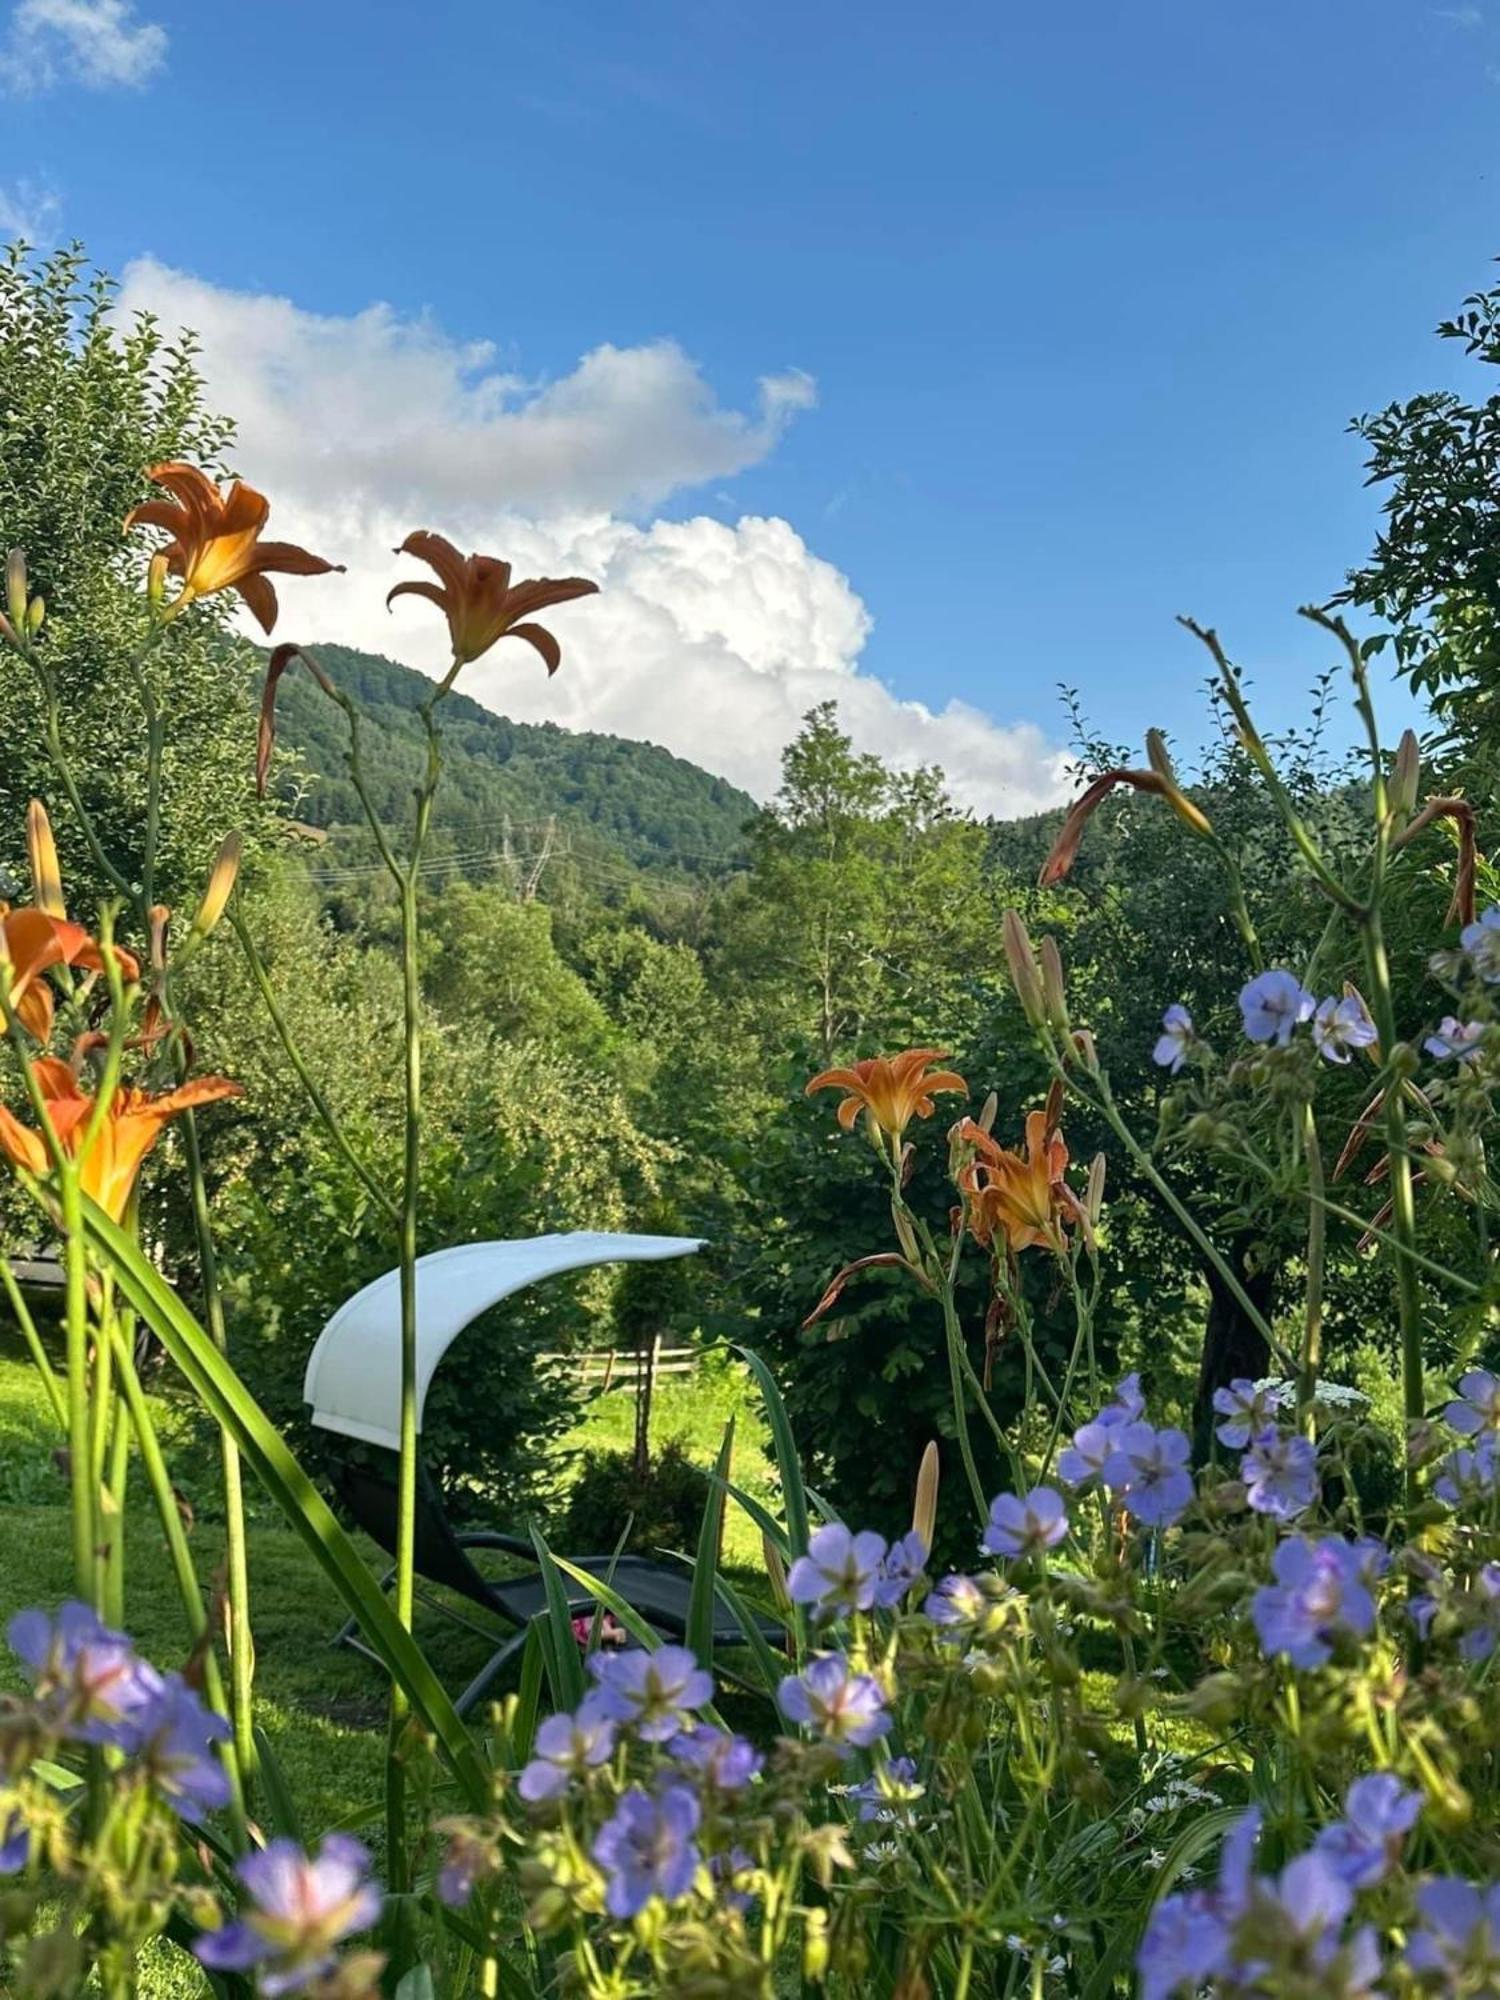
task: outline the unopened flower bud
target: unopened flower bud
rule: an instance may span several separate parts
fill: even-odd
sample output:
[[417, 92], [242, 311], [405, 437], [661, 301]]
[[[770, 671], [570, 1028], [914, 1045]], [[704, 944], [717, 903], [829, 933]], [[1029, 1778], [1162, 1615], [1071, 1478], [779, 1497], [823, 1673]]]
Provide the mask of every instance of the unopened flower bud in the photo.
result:
[[1050, 934], [1041, 941], [1040, 956], [1043, 1007], [1048, 1024], [1063, 1034], [1069, 1033], [1069, 1025], [1064, 974], [1059, 951], [1055, 939]]
[[804, 1979], [817, 1983], [821, 1982], [828, 1970], [830, 1953], [827, 1912], [820, 1908], [811, 1908], [806, 1913], [802, 1960], [802, 1974]]
[[154, 607], [158, 607], [163, 603], [168, 572], [168, 559], [165, 551], [158, 551], [151, 557], [148, 567], [146, 587], [148, 602]]
[[12, 624], [19, 629], [24, 629], [28, 611], [28, 585], [26, 561], [23, 551], [17, 548], [9, 552], [6, 563], [6, 608]]
[[1188, 1119], [1183, 1134], [1185, 1141], [1190, 1145], [1197, 1147], [1205, 1147], [1211, 1145], [1214, 1141], [1217, 1129], [1215, 1121], [1210, 1114], [1200, 1111]]
[[1397, 1042], [1390, 1051], [1390, 1067], [1396, 1076], [1407, 1079], [1414, 1077], [1421, 1067], [1421, 1060], [1418, 1052], [1410, 1043]]
[[1420, 747], [1415, 732], [1408, 728], [1402, 735], [1394, 760], [1389, 790], [1390, 810], [1399, 823], [1408, 819], [1415, 806], [1420, 776]]
[[39, 595], [32, 599], [27, 609], [25, 628], [28, 639], [33, 639], [39, 634], [45, 619], [45, 600]]
[[926, 1550], [930, 1552], [934, 1545], [940, 1473], [940, 1454], [936, 1440], [930, 1440], [924, 1451], [917, 1478], [912, 1521], [913, 1532], [919, 1536]]
[[46, 809], [40, 800], [33, 799], [27, 808], [27, 850], [33, 889], [33, 900], [37, 908], [58, 919], [65, 919], [67, 914], [56, 847]]
[[1099, 1072], [1099, 1061], [1096, 1043], [1091, 1031], [1087, 1029], [1079, 1029], [1072, 1032], [1071, 1043], [1073, 1054], [1084, 1069], [1093, 1075]]
[[976, 1122], [982, 1132], [989, 1134], [992, 1130], [998, 1110], [998, 1095], [992, 1090], [986, 1097]]
[[1023, 920], [1014, 909], [1006, 909], [1002, 922], [1002, 940], [1013, 984], [1029, 1024], [1035, 1027], [1041, 1026], [1046, 1017], [1040, 973], [1032, 943]]
[[220, 921], [236, 881], [242, 856], [243, 842], [239, 832], [230, 832], [223, 840], [217, 853], [202, 899], [191, 924], [191, 934], [198, 938], [207, 937]]
[[1244, 1691], [1237, 1675], [1226, 1671], [1208, 1675], [1187, 1693], [1183, 1705], [1190, 1714], [1216, 1729], [1227, 1730], [1242, 1719]]
[[1096, 1229], [1101, 1218], [1107, 1170], [1106, 1155], [1101, 1151], [1095, 1155], [1090, 1165], [1084, 1201], [1084, 1207], [1092, 1224]]

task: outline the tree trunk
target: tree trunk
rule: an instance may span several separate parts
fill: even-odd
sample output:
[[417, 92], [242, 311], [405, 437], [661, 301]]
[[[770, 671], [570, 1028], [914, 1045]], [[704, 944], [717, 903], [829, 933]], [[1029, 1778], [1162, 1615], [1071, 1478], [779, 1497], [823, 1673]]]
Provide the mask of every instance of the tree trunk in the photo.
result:
[[[1193, 1405], [1194, 1458], [1198, 1463], [1207, 1459], [1211, 1448], [1214, 1414], [1212, 1402], [1214, 1391], [1241, 1376], [1257, 1381], [1269, 1372], [1270, 1356], [1265, 1340], [1211, 1265], [1204, 1270], [1210, 1294], [1200, 1369]], [[1275, 1269], [1248, 1268], [1248, 1256], [1255, 1239], [1241, 1236], [1225, 1246], [1227, 1256], [1252, 1303], [1263, 1317], [1269, 1318], [1276, 1277]]]

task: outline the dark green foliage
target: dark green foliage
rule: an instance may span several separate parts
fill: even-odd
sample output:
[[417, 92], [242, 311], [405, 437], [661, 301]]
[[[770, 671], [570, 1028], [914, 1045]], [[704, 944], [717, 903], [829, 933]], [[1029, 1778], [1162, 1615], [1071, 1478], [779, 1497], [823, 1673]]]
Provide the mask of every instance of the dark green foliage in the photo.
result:
[[[548, 842], [547, 821], [556, 820], [545, 880], [550, 894], [568, 868], [619, 889], [636, 869], [669, 869], [689, 876], [715, 872], [738, 857], [753, 802], [734, 786], [655, 746], [602, 735], [510, 721], [456, 691], [443, 706], [444, 775], [431, 850], [435, 863], [452, 861], [454, 873], [525, 884]], [[316, 647], [317, 657], [342, 690], [355, 697], [364, 718], [362, 754], [372, 799], [381, 819], [404, 825], [423, 755], [417, 707], [432, 686], [426, 677], [385, 658], [334, 645]], [[279, 741], [297, 752], [314, 778], [295, 806], [303, 820], [338, 833], [314, 867], [329, 871], [366, 864], [374, 858], [345, 762], [345, 719], [304, 674], [286, 677], [278, 693]]]
[[614, 1551], [629, 1525], [626, 1548], [647, 1553], [665, 1550], [688, 1554], [695, 1548], [709, 1491], [707, 1471], [692, 1461], [680, 1439], [670, 1439], [659, 1449], [644, 1479], [636, 1471], [632, 1454], [624, 1451], [595, 1452], [586, 1459], [570, 1494], [558, 1546], [565, 1553], [597, 1554]]

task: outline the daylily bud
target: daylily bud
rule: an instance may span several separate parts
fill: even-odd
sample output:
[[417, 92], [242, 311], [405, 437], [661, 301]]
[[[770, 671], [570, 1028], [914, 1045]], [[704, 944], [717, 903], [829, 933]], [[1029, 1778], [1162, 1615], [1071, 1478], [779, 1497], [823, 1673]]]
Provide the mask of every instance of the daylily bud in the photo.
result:
[[790, 1612], [791, 1602], [787, 1587], [787, 1574], [783, 1559], [778, 1548], [768, 1535], [762, 1534], [762, 1548], [766, 1571], [771, 1585], [773, 1598], [779, 1610], [785, 1614]]
[[812, 1908], [806, 1914], [802, 1960], [802, 1977], [812, 1983], [820, 1983], [828, 1970], [830, 1953], [827, 1913], [820, 1908]]
[[164, 603], [168, 568], [168, 558], [165, 551], [159, 551], [150, 558], [147, 572], [146, 593], [149, 604], [154, 608], [159, 608]]
[[1391, 813], [1404, 822], [1414, 809], [1420, 777], [1420, 746], [1415, 732], [1408, 727], [1401, 737], [1394, 761], [1389, 791]]
[[205, 891], [191, 926], [191, 935], [198, 938], [207, 937], [219, 922], [235, 884], [241, 860], [243, 843], [239, 832], [232, 832], [225, 836], [216, 856]]
[[66, 919], [66, 909], [56, 848], [45, 807], [40, 800], [32, 799], [27, 814], [27, 843], [34, 902], [37, 908], [58, 919]]
[[991, 1090], [985, 1100], [976, 1123], [981, 1131], [988, 1134], [992, 1131], [998, 1109], [998, 1094]]
[[940, 1456], [937, 1443], [933, 1439], [925, 1448], [917, 1477], [912, 1524], [913, 1530], [921, 1539], [926, 1549], [930, 1552], [934, 1544], [940, 1472]]
[[1101, 1151], [1095, 1155], [1089, 1169], [1084, 1204], [1086, 1212], [1092, 1225], [1096, 1228], [1101, 1218], [1107, 1166], [1106, 1155]]
[[1073, 1031], [1071, 1038], [1073, 1050], [1077, 1058], [1085, 1069], [1092, 1073], [1097, 1073], [1099, 1069], [1099, 1061], [1097, 1047], [1091, 1031], [1085, 1028]]
[[25, 629], [28, 637], [33, 639], [39, 634], [45, 619], [45, 600], [39, 595], [31, 600], [27, 610]]
[[1028, 1022], [1033, 1027], [1041, 1026], [1046, 1018], [1040, 975], [1034, 950], [1025, 925], [1018, 912], [1007, 908], [1002, 919], [1002, 940], [1013, 984]]
[[18, 628], [25, 628], [28, 608], [28, 586], [26, 560], [23, 552], [19, 548], [10, 550], [6, 563], [6, 607], [11, 621]]
[[1145, 740], [1149, 766], [1168, 783], [1175, 786], [1178, 781], [1161, 731], [1152, 728], [1147, 730]]
[[1040, 949], [1040, 960], [1043, 1008], [1047, 1023], [1065, 1035], [1069, 1030], [1069, 1025], [1064, 975], [1056, 940], [1049, 934], [1043, 939]]

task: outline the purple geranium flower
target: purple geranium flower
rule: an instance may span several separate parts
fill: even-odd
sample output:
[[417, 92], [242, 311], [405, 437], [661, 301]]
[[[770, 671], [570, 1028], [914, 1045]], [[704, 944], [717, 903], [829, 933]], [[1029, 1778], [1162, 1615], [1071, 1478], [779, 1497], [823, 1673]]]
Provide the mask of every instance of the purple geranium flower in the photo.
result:
[[316, 1858], [310, 1858], [295, 1841], [282, 1836], [240, 1860], [236, 1871], [249, 1899], [240, 1919], [201, 1937], [193, 1948], [201, 1963], [214, 1971], [257, 1971], [260, 1993], [271, 1997], [298, 1992], [328, 1975], [337, 1965], [336, 1948], [348, 1936], [371, 1927], [380, 1915], [381, 1895], [368, 1876], [369, 1856], [363, 1845], [348, 1835], [331, 1834], [325, 1837]]
[[1039, 1554], [1055, 1546], [1067, 1536], [1069, 1526], [1064, 1501], [1052, 1487], [1036, 1487], [1023, 1498], [1008, 1493], [999, 1495], [990, 1504], [988, 1526], [981, 1540], [981, 1547], [988, 1553], [1010, 1558]]
[[1057, 1475], [1064, 1483], [1075, 1488], [1087, 1487], [1102, 1478], [1104, 1469], [1114, 1452], [1119, 1424], [1108, 1424], [1100, 1419], [1083, 1425], [1075, 1433], [1071, 1444], [1062, 1450], [1057, 1461]]
[[163, 1677], [157, 1697], [134, 1714], [135, 1754], [160, 1793], [188, 1823], [197, 1824], [206, 1814], [227, 1805], [232, 1795], [232, 1784], [215, 1747], [230, 1736], [226, 1719], [208, 1710], [179, 1674], [173, 1673]]
[[573, 1780], [608, 1761], [615, 1747], [615, 1722], [604, 1691], [597, 1688], [586, 1697], [575, 1714], [554, 1714], [542, 1722], [535, 1735], [532, 1758], [522, 1770], [518, 1783], [519, 1796], [531, 1804], [564, 1794]]
[[1122, 1378], [1116, 1387], [1113, 1400], [1102, 1409], [1094, 1421], [1109, 1428], [1139, 1421], [1144, 1414], [1145, 1400], [1141, 1391], [1139, 1371], [1131, 1371]]
[[1253, 1042], [1287, 1046], [1297, 1025], [1311, 1019], [1315, 1004], [1313, 995], [1306, 990], [1291, 972], [1281, 968], [1272, 968], [1251, 979], [1242, 989], [1239, 998], [1245, 1035]]
[[1437, 1031], [1427, 1037], [1423, 1044], [1424, 1050], [1438, 1060], [1457, 1059], [1461, 1061], [1470, 1060], [1478, 1053], [1485, 1031], [1485, 1024], [1480, 1021], [1464, 1022], [1452, 1014], [1442, 1018]]
[[440, 1901], [449, 1908], [460, 1909], [466, 1906], [479, 1882], [496, 1871], [497, 1857], [492, 1843], [470, 1826], [456, 1825], [451, 1828], [447, 1848], [435, 1879], [435, 1889]]
[[1153, 1909], [1137, 1958], [1140, 2000], [1160, 2000], [1181, 1990], [1194, 1994], [1230, 1971], [1234, 1928], [1249, 1902], [1253, 1853], [1260, 1827], [1260, 1814], [1252, 1809], [1237, 1820], [1225, 1840], [1216, 1887], [1165, 1896]]
[[1436, 1973], [1444, 1975], [1447, 1989], [1478, 1993], [1492, 1992], [1500, 1975], [1500, 1883], [1481, 1890], [1460, 1878], [1440, 1877], [1423, 1884], [1417, 1891], [1417, 1905], [1424, 1924], [1411, 1939], [1405, 1962], [1418, 1975]]
[[1473, 1448], [1460, 1447], [1448, 1455], [1433, 1488], [1435, 1495], [1456, 1509], [1466, 1505], [1477, 1505], [1493, 1494], [1500, 1479], [1500, 1435], [1492, 1431], [1479, 1432]]
[[908, 1817], [898, 1809], [910, 1805], [925, 1796], [926, 1787], [917, 1780], [917, 1765], [911, 1757], [899, 1756], [892, 1759], [869, 1779], [851, 1788], [849, 1797], [860, 1802], [859, 1819], [863, 1822], [894, 1823]]
[[760, 1772], [763, 1757], [748, 1740], [708, 1724], [700, 1724], [673, 1738], [667, 1747], [671, 1758], [700, 1774], [704, 1782], [720, 1791], [740, 1791]]
[[1332, 1656], [1332, 1642], [1338, 1635], [1365, 1636], [1373, 1629], [1375, 1610], [1360, 1551], [1338, 1537], [1327, 1537], [1315, 1542], [1298, 1537], [1279, 1544], [1271, 1561], [1277, 1584], [1258, 1588], [1252, 1602], [1252, 1616], [1265, 1653], [1284, 1653], [1298, 1669], [1320, 1666]]
[[1449, 1426], [1462, 1435], [1471, 1436], [1488, 1431], [1500, 1431], [1500, 1378], [1488, 1370], [1476, 1369], [1466, 1372], [1459, 1380], [1460, 1400], [1449, 1402], [1444, 1413]]
[[1259, 1385], [1248, 1378], [1236, 1378], [1226, 1386], [1215, 1390], [1212, 1400], [1214, 1410], [1227, 1420], [1217, 1426], [1216, 1437], [1230, 1449], [1242, 1449], [1276, 1421], [1272, 1385]]
[[923, 1576], [929, 1552], [924, 1538], [913, 1529], [892, 1544], [883, 1562], [875, 1588], [875, 1604], [881, 1608], [892, 1609], [903, 1601]]
[[30, 1849], [30, 1833], [27, 1824], [19, 1810], [12, 1810], [0, 1824], [0, 1876], [17, 1873], [27, 1865]]
[[1315, 1443], [1300, 1435], [1284, 1433], [1273, 1428], [1258, 1435], [1241, 1461], [1241, 1475], [1246, 1487], [1246, 1500], [1252, 1510], [1279, 1520], [1290, 1520], [1307, 1509], [1317, 1499], [1319, 1489]]
[[1104, 1470], [1104, 1481], [1135, 1519], [1152, 1526], [1171, 1526], [1181, 1515], [1193, 1498], [1193, 1480], [1187, 1468], [1191, 1445], [1184, 1432], [1172, 1426], [1158, 1430], [1145, 1423], [1130, 1423], [1117, 1429], [1114, 1451]]
[[811, 1605], [820, 1617], [831, 1618], [851, 1612], [868, 1610], [875, 1604], [878, 1581], [887, 1550], [885, 1539], [873, 1532], [852, 1533], [842, 1523], [831, 1523], [817, 1529], [809, 1539], [808, 1553], [791, 1564], [786, 1587], [793, 1602]]
[[681, 1731], [690, 1712], [713, 1700], [712, 1676], [700, 1668], [690, 1649], [669, 1644], [650, 1652], [636, 1647], [620, 1653], [591, 1655], [589, 1665], [599, 1684], [603, 1713], [616, 1722], [634, 1727], [643, 1741], [664, 1741]]
[[54, 1621], [39, 1609], [22, 1610], [11, 1620], [7, 1633], [10, 1647], [31, 1672], [41, 1710], [49, 1725], [78, 1742], [133, 1750], [137, 1747], [136, 1717], [157, 1700], [163, 1683], [155, 1669], [138, 1657], [128, 1637], [103, 1625], [91, 1607], [72, 1600], [61, 1607]]
[[1486, 983], [1500, 983], [1500, 907], [1492, 906], [1483, 912], [1477, 921], [1464, 927], [1460, 935], [1460, 942], [1477, 976]]
[[1174, 1003], [1165, 1010], [1162, 1019], [1162, 1032], [1153, 1049], [1153, 1062], [1175, 1074], [1182, 1068], [1194, 1037], [1194, 1028], [1188, 1009], [1180, 1003]]
[[1319, 1002], [1313, 1017], [1313, 1039], [1319, 1054], [1335, 1064], [1348, 1064], [1352, 1051], [1372, 1045], [1376, 1039], [1376, 1031], [1363, 1001], [1356, 993], [1340, 998], [1330, 996]]
[[621, 1919], [636, 1917], [655, 1896], [672, 1903], [687, 1895], [702, 1860], [694, 1839], [702, 1813], [697, 1798], [687, 1786], [673, 1783], [654, 1797], [637, 1787], [624, 1794], [613, 1817], [600, 1829], [592, 1847], [593, 1857], [607, 1873], [606, 1905], [611, 1915]]
[[1468, 1661], [1477, 1662], [1488, 1658], [1500, 1640], [1500, 1566], [1492, 1562], [1483, 1565], [1475, 1577], [1465, 1605], [1473, 1619], [1459, 1641], [1460, 1654]]
[[1352, 1889], [1361, 1891], [1380, 1882], [1398, 1862], [1404, 1840], [1421, 1811], [1422, 1793], [1403, 1785], [1391, 1772], [1380, 1772], [1355, 1780], [1346, 1794], [1344, 1819], [1321, 1831], [1313, 1848]]
[[836, 1654], [813, 1659], [800, 1675], [783, 1677], [778, 1690], [778, 1703], [787, 1719], [811, 1728], [842, 1751], [846, 1746], [865, 1747], [887, 1732], [891, 1725], [882, 1688], [872, 1676], [852, 1672], [847, 1658]]

